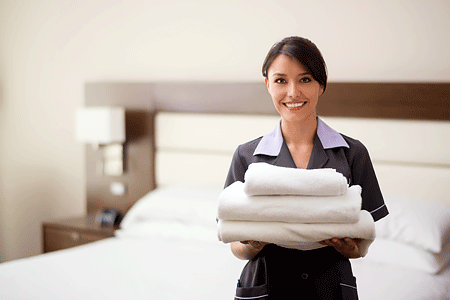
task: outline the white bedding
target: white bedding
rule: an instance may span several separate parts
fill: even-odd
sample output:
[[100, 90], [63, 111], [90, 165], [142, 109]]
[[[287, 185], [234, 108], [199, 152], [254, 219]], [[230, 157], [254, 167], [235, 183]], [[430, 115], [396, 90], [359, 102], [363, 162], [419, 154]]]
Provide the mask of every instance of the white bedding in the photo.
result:
[[416, 269], [374, 262], [364, 258], [365, 259], [351, 260], [354, 275], [357, 279], [359, 300], [374, 300], [378, 299], [389, 300], [446, 300], [450, 299], [450, 268], [447, 268], [442, 274], [434, 275], [416, 270]]
[[[245, 262], [233, 257], [228, 246], [217, 242], [202, 242], [191, 239], [173, 239], [155, 236], [148, 238], [127, 237], [123, 236], [104, 240], [70, 249], [7, 263], [0, 265], [0, 299], [93, 299], [137, 299], [229, 299], [233, 299], [236, 281]], [[362, 259], [352, 261], [353, 268], [357, 281], [360, 299], [369, 300], [409, 300], [418, 299], [437, 300], [450, 299], [450, 292], [448, 288], [450, 281], [450, 268], [440, 275], [433, 275], [413, 269], [391, 266]]]
[[[217, 236], [214, 207], [222, 187], [199, 187], [173, 186], [160, 189], [144, 197], [124, 219], [124, 226], [115, 237], [78, 247], [6, 263], [0, 264], [0, 299], [168, 299], [233, 299], [237, 279], [246, 261], [237, 260], [231, 253], [229, 246], [218, 241]], [[440, 266], [443, 270], [436, 274], [423, 267], [429, 264], [429, 257], [418, 264], [409, 267], [391, 263], [386, 256], [385, 244], [375, 240], [367, 256], [363, 259], [351, 260], [357, 281], [360, 300], [400, 300], [404, 299], [431, 300], [450, 299], [450, 267]], [[197, 205], [203, 202], [203, 207], [190, 217], [182, 214], [182, 206]], [[151, 212], [155, 208], [161, 212], [158, 219]], [[392, 242], [392, 253], [397, 253], [397, 247]], [[179, 205], [177, 209], [173, 209], [174, 205]], [[390, 237], [386, 232], [383, 236]], [[449, 250], [447, 245], [442, 248]]]
[[147, 238], [137, 238], [131, 237], [111, 238], [75, 248], [8, 263], [0, 266], [0, 299], [57, 299], [75, 300], [121, 299], [233, 299], [234, 288], [242, 263], [233, 258], [227, 246], [216, 242], [207, 243], [190, 239], [170, 239], [155, 236]]

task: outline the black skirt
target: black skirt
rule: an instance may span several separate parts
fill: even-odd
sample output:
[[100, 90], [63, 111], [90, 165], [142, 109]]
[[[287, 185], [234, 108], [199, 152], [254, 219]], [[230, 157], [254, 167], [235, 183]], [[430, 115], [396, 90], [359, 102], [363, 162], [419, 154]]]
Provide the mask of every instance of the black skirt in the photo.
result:
[[314, 250], [304, 251], [284, 248], [271, 244], [264, 247], [258, 255], [247, 263], [242, 272], [239, 280], [235, 299], [283, 299], [334, 300], [339, 299], [358, 300], [356, 280], [352, 273], [350, 261], [330, 246]]

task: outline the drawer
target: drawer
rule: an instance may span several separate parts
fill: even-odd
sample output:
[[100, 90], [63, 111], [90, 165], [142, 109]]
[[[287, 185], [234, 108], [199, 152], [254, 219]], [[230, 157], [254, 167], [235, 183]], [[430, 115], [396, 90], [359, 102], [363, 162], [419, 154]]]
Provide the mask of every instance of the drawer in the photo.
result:
[[54, 251], [77, 246], [92, 242], [106, 238], [103, 236], [92, 235], [76, 231], [77, 230], [64, 230], [45, 227], [44, 230], [44, 252]]

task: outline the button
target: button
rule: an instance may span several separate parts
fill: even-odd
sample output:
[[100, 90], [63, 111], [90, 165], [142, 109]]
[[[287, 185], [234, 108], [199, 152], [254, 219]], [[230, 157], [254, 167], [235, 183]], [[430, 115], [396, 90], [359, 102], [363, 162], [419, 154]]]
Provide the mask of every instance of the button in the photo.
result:
[[70, 236], [73, 241], [78, 241], [80, 237], [80, 234], [77, 232], [74, 231], [70, 233]]
[[308, 277], [308, 274], [304, 273], [301, 275], [302, 280], [303, 278], [305, 281]]

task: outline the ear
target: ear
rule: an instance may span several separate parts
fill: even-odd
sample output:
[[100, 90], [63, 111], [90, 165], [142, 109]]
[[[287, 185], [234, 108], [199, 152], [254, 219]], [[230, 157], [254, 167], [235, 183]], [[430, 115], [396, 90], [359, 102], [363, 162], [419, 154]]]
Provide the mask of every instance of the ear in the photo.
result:
[[269, 83], [267, 77], [264, 77], [264, 81], [267, 88], [269, 88]]
[[322, 95], [324, 91], [324, 87], [321, 85], [320, 84], [319, 95], [320, 97]]

